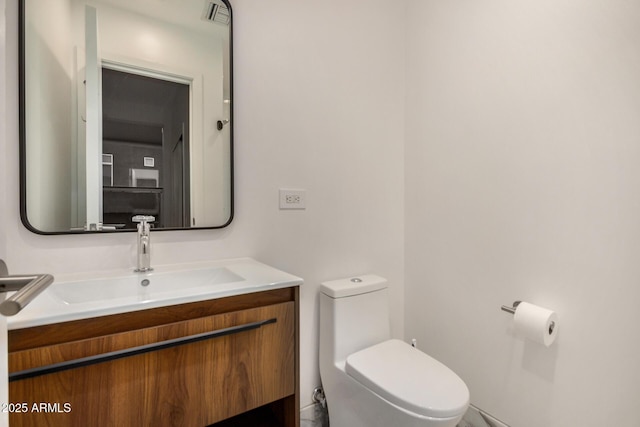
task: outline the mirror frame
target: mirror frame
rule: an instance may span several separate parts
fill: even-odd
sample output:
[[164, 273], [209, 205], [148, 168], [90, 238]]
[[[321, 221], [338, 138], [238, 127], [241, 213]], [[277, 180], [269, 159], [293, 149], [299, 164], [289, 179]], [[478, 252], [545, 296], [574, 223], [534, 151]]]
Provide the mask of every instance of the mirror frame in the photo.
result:
[[[26, 55], [25, 47], [26, 27], [25, 9], [27, 0], [18, 0], [18, 29], [19, 33], [18, 42], [19, 58], [18, 62], [19, 82], [19, 164], [20, 206], [20, 217], [23, 225], [31, 232], [41, 235], [89, 235], [113, 233], [136, 232], [136, 229], [108, 230], [89, 230], [45, 231], [37, 229], [29, 222], [27, 214], [27, 197], [26, 190], [27, 186], [26, 141]], [[225, 4], [229, 11], [229, 97], [230, 101], [229, 118], [229, 131], [230, 177], [229, 218], [224, 224], [216, 226], [198, 227], [169, 227], [153, 229], [154, 232], [161, 231], [174, 231], [220, 229], [228, 226], [234, 218], [234, 194], [235, 190], [234, 179], [234, 112], [235, 102], [234, 98], [233, 33], [233, 10], [228, 0], [219, 0]]]

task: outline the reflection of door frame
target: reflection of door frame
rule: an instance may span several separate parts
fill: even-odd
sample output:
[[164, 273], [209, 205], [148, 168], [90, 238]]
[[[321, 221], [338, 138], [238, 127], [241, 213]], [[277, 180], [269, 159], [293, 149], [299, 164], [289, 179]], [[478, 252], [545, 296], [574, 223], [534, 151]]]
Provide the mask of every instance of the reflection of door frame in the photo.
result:
[[108, 59], [102, 58], [102, 67], [116, 71], [139, 75], [156, 79], [168, 81], [187, 85], [191, 87], [194, 79], [191, 77], [175, 74], [175, 73], [163, 70], [152, 69], [145, 66], [139, 66], [120, 62]]
[[84, 144], [85, 148], [85, 189], [86, 193], [85, 218], [85, 230], [94, 231], [101, 230], [103, 221], [102, 166], [102, 110], [101, 69], [98, 39], [98, 18], [96, 8], [85, 4], [85, 80], [85, 116], [86, 120]]
[[137, 198], [130, 198], [132, 190], [107, 192], [104, 197], [109, 196], [104, 208], [106, 222], [124, 225], [128, 230], [132, 226], [126, 215], [133, 216], [139, 214], [155, 216], [155, 227], [166, 228], [184, 227], [184, 217], [189, 211], [189, 205], [185, 204], [184, 183], [188, 181], [189, 168], [184, 166], [188, 159], [188, 150], [176, 150], [174, 141], [180, 134], [180, 146], [188, 147], [189, 141], [185, 129], [188, 125], [190, 86], [175, 79], [167, 80], [129, 72], [122, 69], [114, 70], [108, 67], [102, 67], [105, 153], [113, 153], [118, 160], [114, 168], [116, 187], [138, 187], [135, 177], [139, 174], [146, 179], [156, 180], [139, 185], [145, 187], [156, 187], [161, 198], [149, 198], [147, 193]]
[[[183, 121], [182, 126], [180, 139], [182, 140], [181, 148], [182, 152], [182, 195], [182, 223], [184, 227], [189, 227], [191, 222], [190, 189], [190, 184], [185, 173], [185, 170], [190, 173], [190, 165], [186, 160], [188, 157], [184, 155], [186, 148], [188, 151], [187, 153], [189, 156], [190, 152], [189, 148], [190, 136], [187, 129], [185, 129], [185, 124]], [[188, 140], [185, 146], [185, 138]], [[188, 204], [189, 208], [186, 208]]]
[[[204, 76], [197, 72], [179, 67], [168, 66], [164, 64], [153, 63], [139, 59], [101, 51], [101, 67], [113, 70], [189, 85], [189, 116], [188, 120], [189, 156], [189, 183], [203, 182], [203, 171], [202, 156], [194, 157], [194, 153], [201, 152], [204, 139], [204, 118], [203, 114], [204, 98]], [[192, 216], [198, 207], [193, 205], [197, 199], [204, 200], [204, 195], [200, 193], [204, 190], [201, 186], [196, 187], [189, 185], [189, 211]]]
[[[184, 227], [189, 227], [191, 219], [190, 206], [190, 188], [187, 175], [189, 170], [189, 165], [187, 160], [189, 152], [185, 153], [186, 146], [185, 143], [186, 134], [185, 123], [183, 122], [177, 139], [171, 142], [171, 168], [172, 174], [171, 179], [171, 183], [166, 185], [171, 187], [172, 198], [176, 194], [180, 195], [179, 199], [180, 209], [173, 211], [171, 215], [174, 220], [178, 217], [177, 226]], [[180, 168], [176, 169], [174, 163], [176, 150], [180, 150]], [[180, 184], [180, 189], [176, 193], [176, 170], [179, 170], [180, 174], [179, 180]], [[173, 203], [170, 205], [173, 207]]]

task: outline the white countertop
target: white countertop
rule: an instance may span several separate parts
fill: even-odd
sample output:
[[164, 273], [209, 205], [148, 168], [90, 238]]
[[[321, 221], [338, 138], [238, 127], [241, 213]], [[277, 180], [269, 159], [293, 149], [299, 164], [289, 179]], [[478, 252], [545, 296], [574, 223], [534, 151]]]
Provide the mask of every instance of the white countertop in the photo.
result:
[[[238, 258], [224, 260], [155, 266], [152, 272], [134, 274], [133, 269], [95, 273], [80, 273], [55, 276], [55, 282], [39, 295], [17, 315], [8, 318], [8, 329], [17, 329], [88, 318], [193, 302], [302, 285], [302, 279], [249, 258]], [[67, 294], [72, 294], [69, 290], [100, 286], [101, 291], [118, 282], [118, 293], [102, 300], [83, 296], [77, 303], [60, 297], [62, 291]], [[197, 285], [193, 286], [179, 282], [182, 277], [189, 278], [194, 272], [213, 271], [217, 269], [224, 269], [227, 276], [235, 277], [232, 282], [204, 283], [200, 277]], [[154, 284], [162, 279], [166, 285], [168, 277], [172, 282], [171, 287], [164, 286], [161, 292], [154, 291]], [[146, 287], [139, 284], [146, 279], [151, 283]], [[130, 287], [132, 292], [122, 293]]]

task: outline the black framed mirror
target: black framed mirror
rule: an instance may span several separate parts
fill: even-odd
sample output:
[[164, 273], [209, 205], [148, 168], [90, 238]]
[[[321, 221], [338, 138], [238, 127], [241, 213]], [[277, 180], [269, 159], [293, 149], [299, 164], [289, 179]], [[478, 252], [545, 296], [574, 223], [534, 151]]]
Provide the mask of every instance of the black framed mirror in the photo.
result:
[[160, 230], [219, 228], [227, 226], [233, 218], [233, 119], [232, 10], [228, 0], [20, 0], [20, 170], [21, 218], [27, 229], [40, 234], [55, 234], [128, 231], [136, 229], [131, 219], [135, 215], [154, 215], [153, 229]]

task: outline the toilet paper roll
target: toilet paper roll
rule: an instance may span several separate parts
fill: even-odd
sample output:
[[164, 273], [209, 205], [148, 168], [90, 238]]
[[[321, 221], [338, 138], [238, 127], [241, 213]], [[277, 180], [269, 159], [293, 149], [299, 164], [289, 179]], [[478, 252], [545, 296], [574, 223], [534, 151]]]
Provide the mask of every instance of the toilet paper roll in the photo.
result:
[[548, 348], [554, 341], [558, 332], [558, 324], [557, 315], [554, 311], [525, 302], [521, 302], [517, 307], [514, 314], [514, 318], [515, 330], [517, 334], [533, 341], [544, 345]]

